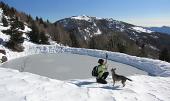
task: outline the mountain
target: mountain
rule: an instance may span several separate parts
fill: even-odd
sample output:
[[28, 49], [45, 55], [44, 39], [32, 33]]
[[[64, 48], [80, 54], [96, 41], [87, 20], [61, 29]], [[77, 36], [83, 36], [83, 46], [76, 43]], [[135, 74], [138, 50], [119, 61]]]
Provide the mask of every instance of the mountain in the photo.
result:
[[163, 33], [170, 34], [170, 27], [166, 26], [161, 26], [163, 27], [148, 27], [147, 29], [157, 32]]
[[[167, 55], [170, 50], [170, 36], [166, 34], [161, 33], [152, 31], [140, 26], [138, 26], [124, 22], [115, 20], [111, 18], [101, 18], [88, 16], [84, 15], [80, 16], [74, 16], [66, 18], [59, 20], [54, 23], [48, 22], [50, 21], [45, 21], [41, 18], [37, 17], [34, 19], [29, 15], [23, 12], [19, 12], [14, 8], [7, 5], [2, 2], [0, 4], [0, 17], [1, 15], [0, 23], [0, 27], [1, 36], [6, 36], [7, 39], [0, 38], [3, 40], [3, 46], [7, 47], [13, 51], [17, 51], [19, 52], [24, 51], [23, 42], [27, 41], [31, 42], [35, 44], [45, 44], [49, 45], [55, 43], [59, 43], [66, 46], [81, 48], [85, 48], [105, 50], [124, 53], [137, 56], [154, 58], [158, 59], [160, 54], [163, 54], [162, 50], [167, 49]], [[170, 60], [169, 58], [165, 60]]]
[[143, 56], [150, 57], [157, 57], [158, 59], [158, 53], [165, 47], [169, 48], [170, 50], [169, 44], [170, 46], [170, 36], [168, 35], [162, 34], [158, 32], [152, 31], [143, 27], [130, 24], [129, 24], [125, 22], [114, 20], [111, 17], [110, 19], [106, 18], [100, 18], [83, 15], [84, 16], [74, 16], [57, 21], [53, 24], [57, 25], [61, 25], [64, 26], [65, 31], [72, 34], [74, 41], [73, 46], [80, 46], [78, 47], [84, 46], [88, 48], [97, 49], [101, 49], [113, 51], [117, 51], [127, 53], [133, 55]]

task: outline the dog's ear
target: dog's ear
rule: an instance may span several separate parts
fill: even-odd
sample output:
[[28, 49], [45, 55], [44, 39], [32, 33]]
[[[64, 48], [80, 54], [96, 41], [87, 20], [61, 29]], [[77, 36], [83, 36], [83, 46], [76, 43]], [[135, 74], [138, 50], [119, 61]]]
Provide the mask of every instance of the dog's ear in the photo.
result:
[[111, 71], [115, 71], [116, 69], [117, 68], [112, 68]]
[[110, 70], [113, 71], [113, 68]]

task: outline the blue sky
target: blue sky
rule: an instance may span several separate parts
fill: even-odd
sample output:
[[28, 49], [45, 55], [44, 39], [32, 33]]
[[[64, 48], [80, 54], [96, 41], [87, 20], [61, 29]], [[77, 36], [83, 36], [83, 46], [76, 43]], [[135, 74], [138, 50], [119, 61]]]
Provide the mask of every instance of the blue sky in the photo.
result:
[[170, 0], [0, 0], [1, 1], [3, 1], [9, 5], [15, 7], [17, 10], [22, 11], [28, 14], [30, 14], [34, 17], [37, 16], [41, 17], [46, 20], [47, 19], [53, 22], [60, 19], [67, 17], [73, 16], [82, 15], [94, 16], [104, 18], [112, 18], [116, 20], [119, 20], [138, 25], [145, 26], [164, 26], [162, 25], [170, 26]]

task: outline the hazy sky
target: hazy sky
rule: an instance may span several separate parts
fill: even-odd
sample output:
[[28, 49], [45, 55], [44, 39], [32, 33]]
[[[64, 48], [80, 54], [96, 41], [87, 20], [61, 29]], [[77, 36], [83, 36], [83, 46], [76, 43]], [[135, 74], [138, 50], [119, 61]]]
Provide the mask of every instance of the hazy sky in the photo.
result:
[[162, 25], [170, 26], [170, 0], [0, 0], [0, 1], [4, 1], [4, 2], [20, 11], [27, 12], [25, 13], [30, 14], [34, 17], [37, 16], [41, 17], [46, 20], [47, 19], [53, 22], [60, 19], [67, 17], [73, 16], [82, 15], [94, 16], [104, 18], [112, 18], [116, 20], [120, 20], [123, 21], [137, 25], [146, 26], [164, 26]]

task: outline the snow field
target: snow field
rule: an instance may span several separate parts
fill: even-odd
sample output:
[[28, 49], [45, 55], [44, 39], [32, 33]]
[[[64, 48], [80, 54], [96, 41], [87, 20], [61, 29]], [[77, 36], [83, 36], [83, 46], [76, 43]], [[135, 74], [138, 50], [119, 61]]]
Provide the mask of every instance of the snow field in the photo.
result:
[[91, 78], [92, 79], [62, 81], [50, 79], [49, 78], [25, 72], [19, 72], [15, 70], [0, 68], [0, 97], [1, 97], [0, 101], [168, 101], [170, 98], [170, 78], [168, 77], [161, 77], [143, 76], [139, 75], [127, 77], [132, 79], [133, 81], [132, 82], [128, 81], [126, 82], [126, 86], [124, 87], [119, 83], [116, 82], [115, 86], [113, 88], [112, 84], [111, 77], [108, 78], [109, 83], [105, 85], [95, 83], [95, 79]]

